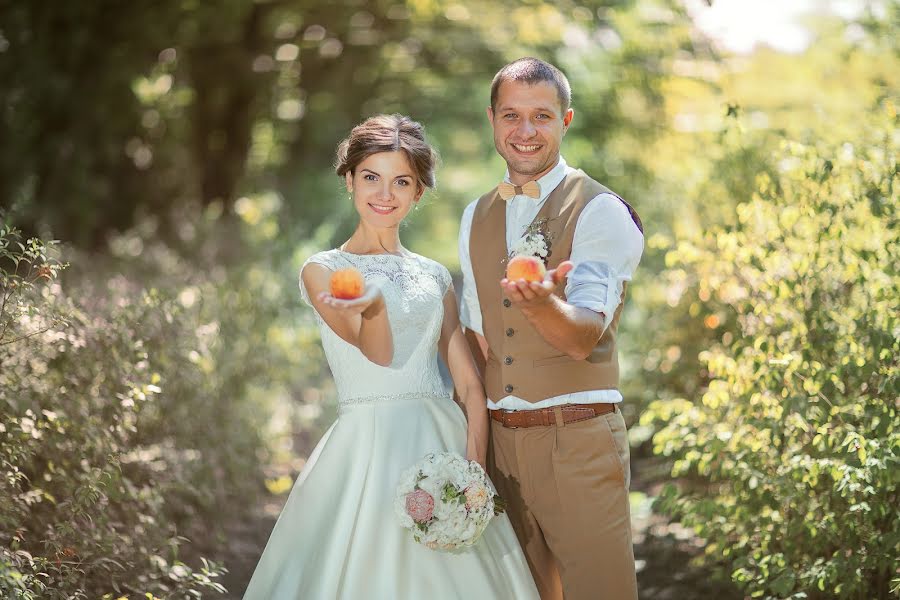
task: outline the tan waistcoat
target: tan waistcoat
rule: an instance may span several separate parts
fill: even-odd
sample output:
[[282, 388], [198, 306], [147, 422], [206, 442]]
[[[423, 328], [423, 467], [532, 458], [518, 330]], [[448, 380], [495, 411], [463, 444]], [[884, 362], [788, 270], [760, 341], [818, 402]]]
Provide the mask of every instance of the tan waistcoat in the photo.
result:
[[[482, 317], [483, 331], [489, 347], [486, 367], [485, 382], [488, 397], [496, 402], [510, 393], [531, 403], [564, 394], [593, 390], [618, 388], [619, 371], [616, 344], [616, 334], [624, 299], [625, 291], [611, 321], [590, 356], [583, 360], [574, 360], [548, 344], [522, 313], [505, 298], [499, 283], [505, 275], [507, 253], [506, 238], [506, 205], [495, 189], [480, 198], [474, 211], [470, 241], [470, 253]], [[589, 201], [601, 193], [616, 194], [592, 179], [580, 170], [568, 174], [546, 199], [535, 220], [548, 219], [546, 228], [552, 240], [546, 263], [549, 271], [570, 257], [575, 229], [578, 217]], [[619, 198], [625, 204], [638, 228], [642, 230], [640, 219], [632, 207]], [[555, 293], [565, 301], [564, 284], [560, 284]]]

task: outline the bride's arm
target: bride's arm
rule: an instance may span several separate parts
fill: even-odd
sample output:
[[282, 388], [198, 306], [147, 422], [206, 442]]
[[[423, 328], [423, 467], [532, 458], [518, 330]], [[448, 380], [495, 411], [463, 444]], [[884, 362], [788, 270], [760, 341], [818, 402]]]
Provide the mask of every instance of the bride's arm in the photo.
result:
[[460, 325], [455, 294], [451, 285], [444, 298], [444, 316], [439, 344], [439, 350], [450, 371], [454, 386], [464, 406], [468, 424], [466, 459], [478, 461], [484, 468], [486, 464], [489, 428], [487, 406], [484, 389], [470, 349]]
[[393, 340], [383, 296], [379, 287], [373, 284], [367, 284], [365, 293], [360, 298], [353, 300], [338, 300], [329, 293], [331, 271], [318, 263], [310, 263], [301, 271], [301, 277], [311, 303], [322, 318], [337, 335], [360, 350], [372, 362], [382, 366], [389, 366], [393, 357]]

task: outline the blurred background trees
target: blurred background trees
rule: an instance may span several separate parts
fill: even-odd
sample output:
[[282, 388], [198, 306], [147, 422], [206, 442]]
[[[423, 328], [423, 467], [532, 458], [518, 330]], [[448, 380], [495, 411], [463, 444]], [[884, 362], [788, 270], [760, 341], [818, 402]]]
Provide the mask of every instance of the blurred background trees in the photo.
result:
[[[896, 472], [896, 321], [889, 308], [897, 293], [896, 148], [898, 61], [896, 2], [859, 2], [851, 12], [825, 2], [804, 22], [814, 41], [795, 54], [764, 47], [738, 56], [722, 50], [693, 21], [706, 4], [676, 1], [499, 2], [247, 0], [130, 2], [0, 2], [0, 249], [0, 466], [0, 591], [5, 597], [214, 596], [219, 581], [240, 593], [241, 566], [224, 575], [219, 564], [239, 542], [229, 528], [263, 505], [273, 512], [334, 410], [333, 396], [312, 320], [297, 298], [296, 271], [309, 254], [344, 241], [356, 217], [331, 168], [334, 148], [356, 122], [376, 112], [403, 112], [423, 122], [443, 157], [438, 185], [401, 234], [408, 247], [457, 268], [456, 235], [462, 208], [502, 174], [485, 117], [490, 78], [507, 61], [529, 54], [557, 63], [571, 79], [576, 119], [563, 145], [564, 157], [627, 197], [644, 218], [648, 243], [623, 322], [623, 384], [636, 461], [635, 515], [680, 523], [677, 544], [697, 555], [693, 585], [672, 593], [673, 573], [650, 558], [641, 572], [643, 598], [704, 597], [713, 573], [757, 597], [887, 598], [896, 564], [875, 553], [897, 555]], [[783, 281], [736, 282], [805, 250], [853, 270], [816, 271], [814, 265], [777, 273]], [[791, 310], [807, 314], [818, 337], [797, 334]], [[837, 410], [801, 398], [820, 391]], [[825, 532], [803, 529], [809, 522], [827, 523]], [[714, 593], [740, 595], [725, 582]], [[815, 383], [799, 385], [790, 370]], [[838, 516], [853, 513], [851, 530]]]
[[[488, 172], [491, 181], [497, 162], [485, 137], [484, 82], [513, 55], [538, 54], [556, 60], [572, 72], [580, 111], [573, 137], [585, 140], [568, 151], [583, 163], [590, 160], [615, 179], [643, 166], [631, 156], [603, 159], [606, 140], [622, 129], [637, 139], [661, 128], [663, 62], [682, 48], [691, 49], [684, 10], [664, 4], [643, 16], [628, 2], [568, 2], [555, 7], [501, 2], [487, 6], [433, 2], [331, 3], [231, 0], [213, 5], [182, 1], [61, 7], [54, 2], [18, 3], [4, 7], [0, 102], [3, 107], [2, 138], [17, 143], [5, 145], [0, 163], [0, 197], [28, 232], [45, 226], [56, 236], [96, 250], [103, 247], [108, 232], [125, 230], [144, 214], [169, 219], [172, 209], [188, 200], [207, 205], [217, 203], [229, 215], [242, 195], [274, 190], [284, 199], [279, 211], [289, 224], [318, 223], [333, 215], [352, 219], [347, 207], [337, 211], [334, 180], [328, 176], [334, 146], [362, 117], [378, 112], [403, 111], [424, 122], [448, 161], [436, 213], [456, 221], [456, 206], [442, 206], [469, 198]], [[490, 164], [472, 173], [469, 165]]]

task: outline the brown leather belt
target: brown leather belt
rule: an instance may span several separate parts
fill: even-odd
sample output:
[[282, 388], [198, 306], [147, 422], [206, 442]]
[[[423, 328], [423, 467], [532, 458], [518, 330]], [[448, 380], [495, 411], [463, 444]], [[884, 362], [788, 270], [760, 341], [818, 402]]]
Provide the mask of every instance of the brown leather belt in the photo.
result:
[[[542, 409], [513, 411], [501, 410], [490, 410], [491, 418], [507, 428], [524, 428], [540, 426], [549, 426], [557, 424], [556, 411], [556, 406]], [[609, 403], [596, 403], [594, 404], [575, 405], [569, 404], [558, 407], [560, 409], [563, 423], [571, 423], [590, 419], [617, 411], [617, 404]]]

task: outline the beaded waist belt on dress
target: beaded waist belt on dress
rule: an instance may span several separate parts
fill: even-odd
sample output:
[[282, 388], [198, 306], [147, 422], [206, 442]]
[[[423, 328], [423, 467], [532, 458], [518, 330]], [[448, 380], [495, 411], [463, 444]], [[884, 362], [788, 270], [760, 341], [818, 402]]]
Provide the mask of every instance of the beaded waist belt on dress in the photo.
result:
[[447, 393], [428, 390], [426, 391], [407, 392], [401, 393], [365, 396], [339, 399], [337, 404], [341, 408], [345, 408], [354, 406], [375, 404], [384, 402], [385, 403], [397, 401], [427, 399], [451, 399], [450, 395]]
[[490, 410], [491, 418], [507, 428], [524, 428], [540, 426], [549, 426], [558, 424], [557, 411], [559, 411], [561, 421], [566, 424], [591, 419], [601, 415], [612, 413], [617, 410], [617, 404], [611, 403], [590, 404], [574, 405], [570, 404], [554, 407], [532, 410], [509, 411], [496, 409]]

